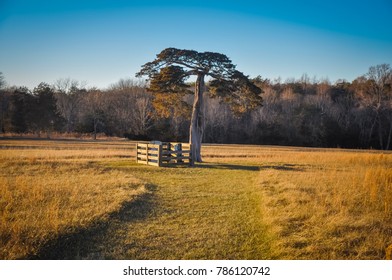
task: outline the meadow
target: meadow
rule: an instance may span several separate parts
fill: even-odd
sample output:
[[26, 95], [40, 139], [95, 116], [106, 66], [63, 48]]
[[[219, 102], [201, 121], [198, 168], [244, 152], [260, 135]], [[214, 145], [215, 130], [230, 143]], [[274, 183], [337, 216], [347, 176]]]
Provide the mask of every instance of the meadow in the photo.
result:
[[135, 164], [135, 143], [128, 141], [46, 140], [12, 140], [2, 139], [0, 143], [0, 259], [385, 259], [387, 249], [392, 243], [392, 153], [366, 150], [321, 149], [290, 147], [231, 145], [204, 145], [202, 150], [204, 163], [192, 167], [169, 167], [163, 168]]

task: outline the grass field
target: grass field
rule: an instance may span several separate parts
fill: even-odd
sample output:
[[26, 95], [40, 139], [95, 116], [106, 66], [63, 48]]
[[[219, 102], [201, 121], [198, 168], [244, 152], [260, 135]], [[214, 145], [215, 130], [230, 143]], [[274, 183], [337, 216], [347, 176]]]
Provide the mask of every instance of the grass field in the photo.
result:
[[47, 259], [385, 259], [386, 249], [392, 242], [392, 154], [373, 151], [351, 151], [336, 149], [322, 149], [233, 145], [205, 145], [203, 149], [204, 163], [192, 168], [182, 167], [162, 168], [135, 164], [134, 143], [126, 141], [98, 141], [0, 140], [0, 259], [42, 258]]

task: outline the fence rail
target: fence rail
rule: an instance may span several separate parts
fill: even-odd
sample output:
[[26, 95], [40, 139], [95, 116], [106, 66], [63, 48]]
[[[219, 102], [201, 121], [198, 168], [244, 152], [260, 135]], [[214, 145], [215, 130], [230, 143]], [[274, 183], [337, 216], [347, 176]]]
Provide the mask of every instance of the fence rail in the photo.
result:
[[165, 166], [185, 164], [192, 166], [193, 164], [191, 144], [185, 143], [181, 143], [163, 142], [158, 144], [154, 143], [137, 143], [136, 147], [137, 153], [136, 160], [137, 158], [137, 163], [152, 165], [157, 166]]

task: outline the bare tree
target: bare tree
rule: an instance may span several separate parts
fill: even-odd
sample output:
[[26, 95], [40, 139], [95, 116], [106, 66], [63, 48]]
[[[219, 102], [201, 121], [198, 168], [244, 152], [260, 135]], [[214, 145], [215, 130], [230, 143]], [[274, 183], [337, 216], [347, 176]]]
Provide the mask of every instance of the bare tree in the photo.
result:
[[134, 131], [139, 135], [146, 135], [153, 125], [152, 118], [152, 99], [151, 95], [150, 95], [146, 93], [144, 96], [139, 96], [136, 100], [134, 114]]
[[108, 92], [109, 107], [108, 113], [115, 122], [121, 134], [128, 133], [140, 136], [146, 136], [148, 132], [153, 126], [152, 118], [153, 114], [152, 98], [152, 94], [147, 92], [145, 86], [142, 82], [129, 79], [122, 79], [110, 86]]
[[392, 119], [391, 112], [392, 92], [391, 88], [392, 70], [388, 64], [382, 64], [380, 65], [370, 67], [368, 73], [364, 76], [357, 79], [354, 84], [356, 92], [359, 98], [359, 101], [364, 110], [371, 109], [367, 112], [371, 115], [370, 123], [367, 125], [369, 128], [369, 143], [375, 132], [375, 136], [381, 149], [389, 149], [391, 143], [392, 133]]
[[97, 89], [90, 89], [84, 96], [83, 100], [84, 106], [83, 106], [85, 114], [87, 119], [91, 119], [93, 130], [93, 139], [96, 140], [99, 127], [103, 127], [105, 123], [105, 119], [107, 110], [107, 105], [104, 94], [103, 92]]
[[224, 143], [228, 138], [229, 128], [233, 126], [233, 118], [232, 113], [228, 105], [220, 102], [216, 99], [211, 99], [207, 94], [204, 98], [208, 100], [205, 104], [204, 113], [206, 117], [204, 139], [204, 141], [215, 143]]
[[86, 91], [85, 87], [84, 89], [85, 84], [69, 78], [57, 80], [54, 85], [56, 92], [57, 108], [60, 114], [65, 120], [65, 130], [69, 133], [74, 131], [82, 100], [82, 96]]
[[0, 133], [5, 133], [5, 113], [7, 109], [8, 105], [8, 99], [7, 101], [5, 90], [4, 90], [6, 83], [2, 72], [0, 72]]
[[[373, 110], [375, 111], [376, 119], [378, 126], [378, 137], [381, 150], [382, 149], [389, 149], [390, 144], [392, 135], [392, 121], [391, 110], [392, 92], [391, 88], [392, 70], [389, 64], [383, 64], [379, 65], [370, 67], [366, 77], [371, 81], [368, 93], [368, 97], [370, 98], [372, 105]], [[385, 126], [389, 126], [387, 134], [388, 134], [385, 144], [384, 137], [384, 130]], [[386, 119], [386, 124], [385, 122], [383, 117], [387, 118]]]

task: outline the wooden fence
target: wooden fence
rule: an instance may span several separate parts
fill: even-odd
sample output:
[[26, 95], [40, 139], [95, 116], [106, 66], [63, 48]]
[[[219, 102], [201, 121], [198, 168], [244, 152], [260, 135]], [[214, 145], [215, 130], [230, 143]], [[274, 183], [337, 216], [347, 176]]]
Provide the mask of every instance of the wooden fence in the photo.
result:
[[191, 144], [185, 143], [175, 143], [163, 142], [158, 144], [154, 143], [137, 143], [136, 147], [137, 153], [136, 157], [137, 163], [152, 165], [161, 167], [162, 166], [166, 166], [184, 164], [191, 166], [193, 165], [192, 153], [191, 150]]

